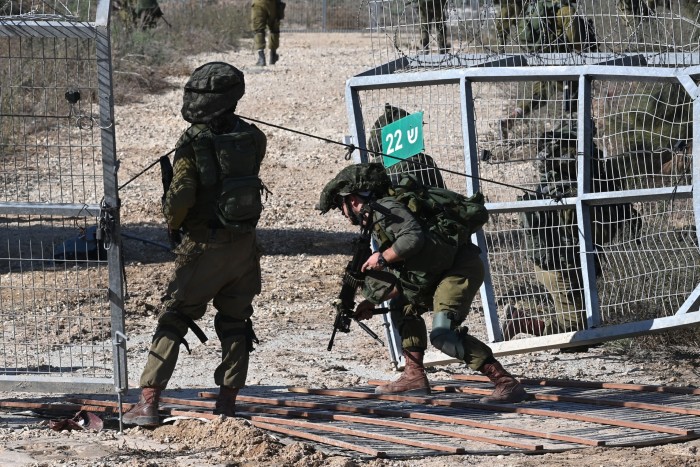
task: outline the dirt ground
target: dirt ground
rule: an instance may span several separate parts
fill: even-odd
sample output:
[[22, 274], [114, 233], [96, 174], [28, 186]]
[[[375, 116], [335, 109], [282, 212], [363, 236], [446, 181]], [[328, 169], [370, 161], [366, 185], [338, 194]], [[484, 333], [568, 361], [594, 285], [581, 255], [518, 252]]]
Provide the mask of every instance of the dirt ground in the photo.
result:
[[[255, 300], [255, 330], [261, 342], [251, 356], [248, 386], [282, 387], [289, 385], [332, 388], [365, 384], [367, 380], [395, 378], [386, 349], [374, 343], [359, 330], [337, 336], [332, 352], [326, 351], [334, 313], [330, 303], [339, 290], [339, 274], [347, 260], [348, 242], [356, 232], [337, 214], [320, 215], [314, 209], [321, 188], [346, 162], [342, 146], [260, 124], [268, 136], [268, 150], [261, 176], [273, 194], [267, 199], [259, 233], [262, 246], [263, 293]], [[396, 461], [370, 460], [326, 454], [305, 443], [284, 441], [237, 419], [211, 421], [183, 420], [154, 429], [128, 428], [122, 434], [112, 427], [99, 433], [50, 431], [42, 420], [18, 417], [0, 417], [0, 465], [5, 466], [263, 466], [415, 466], [426, 467], [450, 465], [501, 466], [578, 466], [582, 465], [647, 466], [700, 466], [697, 453], [700, 441], [642, 448], [588, 449], [535, 456], [452, 456]], [[369, 36], [357, 34], [283, 34], [279, 64], [262, 68], [253, 66], [256, 57], [248, 50], [183, 58], [183, 75], [170, 77], [173, 88], [160, 94], [143, 96], [142, 102], [116, 107], [116, 132], [121, 184], [163, 154], [169, 152], [186, 126], [180, 115], [181, 97], [188, 70], [209, 61], [222, 60], [240, 67], [246, 75], [246, 93], [238, 106], [238, 114], [340, 142], [348, 129], [344, 92], [347, 79], [373, 66]], [[700, 380], [698, 351], [679, 356], [661, 352], [636, 359], [629, 356], [636, 343], [629, 340], [596, 348], [584, 355], [547, 351], [501, 358], [517, 376], [696, 386]], [[172, 254], [153, 245], [127, 238], [124, 242], [128, 298], [127, 306], [128, 359], [130, 386], [128, 401], [136, 400], [139, 374], [144, 364], [162, 293], [172, 267]], [[126, 234], [165, 244], [167, 240], [160, 212], [161, 180], [156, 168], [131, 182], [122, 192], [122, 228]], [[187, 388], [213, 389], [213, 373], [220, 355], [213, 328], [213, 312], [200, 323], [211, 339], [203, 345], [190, 335], [191, 355], [183, 351], [166, 395], [177, 397]], [[453, 374], [471, 371], [455, 364], [430, 369], [430, 378], [447, 379]], [[370, 327], [383, 336], [380, 322], [370, 322]]]

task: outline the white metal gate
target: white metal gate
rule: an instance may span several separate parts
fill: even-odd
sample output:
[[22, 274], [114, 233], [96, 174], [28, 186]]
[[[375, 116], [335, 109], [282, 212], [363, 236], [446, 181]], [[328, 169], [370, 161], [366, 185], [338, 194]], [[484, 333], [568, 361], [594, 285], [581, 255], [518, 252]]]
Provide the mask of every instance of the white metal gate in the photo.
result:
[[113, 386], [119, 394], [127, 392], [126, 348], [124, 331], [123, 286], [114, 134], [109, 15], [110, 2], [11, 0], [0, 5], [0, 121], [0, 386], [16, 389], [49, 391], [86, 390], [102, 391]]
[[[698, 247], [700, 141], [691, 137], [700, 131], [700, 13], [687, 0], [678, 0], [641, 17], [627, 18], [607, 2], [587, 0], [577, 2], [577, 18], [588, 19], [597, 36], [597, 48], [551, 52], [531, 49], [514, 33], [505, 44], [497, 40], [496, 23], [501, 20], [499, 5], [486, 0], [473, 7], [473, 2], [449, 1], [446, 6], [447, 52], [441, 49], [434, 24], [428, 25], [429, 44], [421, 42], [421, 28], [427, 28], [402, 1], [383, 0], [371, 3], [400, 12], [373, 34], [373, 56], [379, 58], [375, 68], [351, 78], [345, 87], [351, 138], [358, 148], [367, 148], [371, 128], [388, 104], [410, 113], [424, 112], [425, 152], [438, 163], [448, 188], [467, 194], [483, 191], [492, 219], [473, 239], [480, 246], [487, 271], [486, 281], [467, 321], [471, 333], [489, 343], [497, 355], [589, 344], [700, 323], [700, 251]], [[545, 323], [557, 318], [552, 296], [539, 278], [519, 220], [523, 212], [575, 212], [581, 279], [574, 292], [581, 296], [584, 322], [569, 329], [557, 329], [538, 337], [523, 326], [515, 339], [504, 340], [503, 326], [513, 309]], [[560, 199], [547, 196], [530, 199], [521, 195], [535, 192], [538, 185], [538, 154], [547, 137], [564, 126], [575, 126], [577, 135], [568, 142], [576, 145], [577, 195]], [[637, 227], [635, 231], [620, 222], [614, 239], [604, 245], [593, 245], [593, 231], [601, 224], [591, 213], [614, 209], [620, 205], [631, 205]], [[617, 169], [616, 189], [603, 188], [590, 170], [596, 147], [604, 156], [599, 160]], [[389, 336], [391, 360], [399, 364], [400, 338], [393, 326]], [[354, 155], [357, 161], [379, 160], [383, 157], [359, 149]], [[519, 11], [512, 24], [516, 29], [526, 14]], [[538, 93], [546, 96], [535, 102]]]

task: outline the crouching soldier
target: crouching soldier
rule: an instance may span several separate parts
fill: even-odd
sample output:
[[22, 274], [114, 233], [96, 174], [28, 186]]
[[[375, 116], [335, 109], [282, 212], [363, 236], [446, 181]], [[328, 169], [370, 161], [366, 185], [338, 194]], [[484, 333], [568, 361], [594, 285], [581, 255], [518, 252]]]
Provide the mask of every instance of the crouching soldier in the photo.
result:
[[377, 394], [427, 394], [431, 392], [423, 361], [428, 342], [427, 330], [422, 314], [432, 310], [434, 315], [430, 341], [435, 347], [450, 356], [461, 360], [472, 369], [484, 374], [496, 385], [493, 393], [481, 400], [487, 403], [511, 403], [524, 401], [528, 395], [521, 384], [503, 368], [487, 345], [469, 334], [467, 328], [461, 326], [484, 279], [484, 269], [479, 254], [479, 249], [467, 239], [446, 242], [426, 229], [405, 205], [387, 194], [391, 184], [383, 165], [375, 163], [352, 165], [344, 168], [326, 185], [321, 193], [319, 207], [323, 214], [337, 207], [351, 224], [368, 229], [379, 247], [362, 266], [362, 271], [389, 271], [394, 273], [395, 280], [378, 287], [378, 281], [367, 281], [361, 292], [367, 299], [358, 304], [354, 316], [361, 320], [372, 316], [375, 305], [390, 299], [401, 300], [404, 304], [391, 312], [401, 336], [405, 368], [399, 379], [376, 388]]

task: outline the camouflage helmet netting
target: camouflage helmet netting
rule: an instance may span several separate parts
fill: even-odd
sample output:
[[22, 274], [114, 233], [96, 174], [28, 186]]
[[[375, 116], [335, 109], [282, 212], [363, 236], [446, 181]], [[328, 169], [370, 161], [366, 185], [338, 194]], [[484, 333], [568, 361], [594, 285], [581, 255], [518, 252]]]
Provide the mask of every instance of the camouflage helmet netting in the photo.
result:
[[245, 93], [244, 74], [232, 65], [222, 62], [210, 62], [195, 69], [184, 88], [183, 105], [181, 112], [184, 119], [191, 123], [206, 123], [219, 116], [235, 108], [236, 104]]
[[370, 192], [377, 198], [385, 196], [388, 190], [391, 186], [391, 182], [382, 164], [376, 163], [363, 163], [361, 164], [354, 164], [344, 168], [330, 181], [326, 184], [321, 193], [319, 203], [319, 209], [323, 214], [338, 206], [338, 195], [344, 195], [352, 193]]

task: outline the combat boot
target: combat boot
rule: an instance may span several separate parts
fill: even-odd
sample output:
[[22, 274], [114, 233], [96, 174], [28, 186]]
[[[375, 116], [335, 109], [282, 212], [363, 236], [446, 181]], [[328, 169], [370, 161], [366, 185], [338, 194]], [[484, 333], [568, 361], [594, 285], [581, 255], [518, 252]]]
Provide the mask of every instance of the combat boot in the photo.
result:
[[545, 326], [545, 322], [531, 317], [527, 316], [525, 312], [516, 308], [509, 304], [505, 309], [506, 319], [502, 324], [503, 337], [506, 341], [510, 340], [518, 334], [521, 333], [531, 334], [537, 336], [541, 336], [544, 334]]
[[235, 416], [235, 407], [236, 399], [239, 389], [237, 388], [232, 388], [224, 386], [220, 386], [219, 394], [217, 398], [213, 414], [218, 415], [224, 415], [228, 417], [232, 417]]
[[258, 59], [256, 63], [256, 66], [265, 66], [266, 64], [266, 62], [264, 50], [258, 50]]
[[507, 372], [497, 360], [493, 359], [492, 361], [484, 364], [479, 371], [488, 377], [491, 382], [496, 386], [491, 395], [479, 400], [483, 403], [515, 403], [520, 402], [526, 399], [528, 395], [523, 386], [511, 375]]
[[409, 352], [404, 349], [403, 354], [405, 361], [405, 366], [402, 374], [396, 381], [376, 387], [375, 394], [403, 394], [426, 395], [431, 393], [430, 385], [426, 375], [423, 363], [424, 352]]
[[275, 49], [271, 49], [270, 52], [269, 63], [270, 65], [274, 65], [279, 59], [279, 55], [277, 53]]
[[161, 423], [158, 414], [158, 407], [161, 389], [156, 387], [144, 387], [138, 403], [134, 406], [122, 416], [122, 422], [128, 425], [151, 426], [157, 426]]

